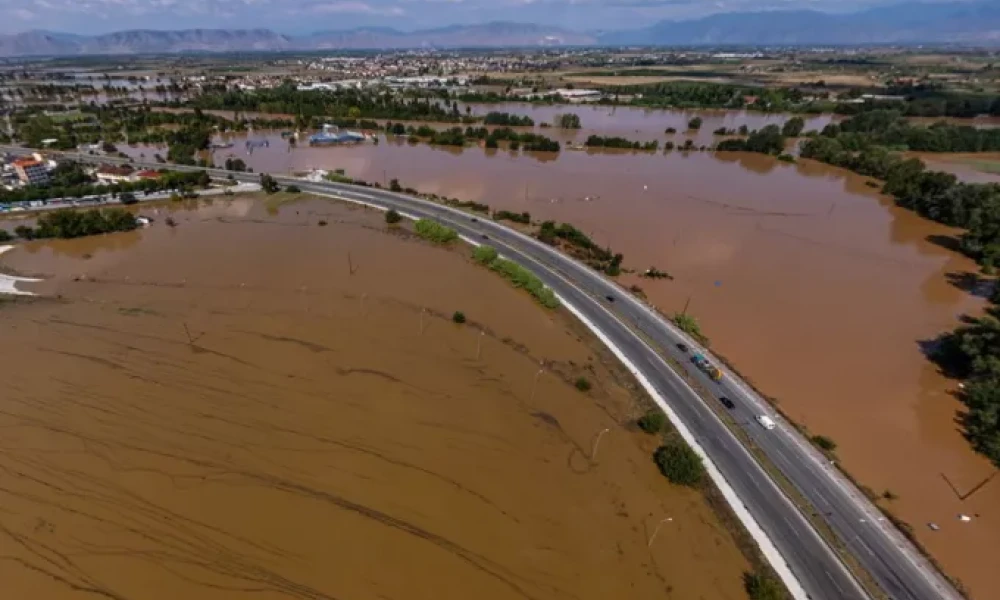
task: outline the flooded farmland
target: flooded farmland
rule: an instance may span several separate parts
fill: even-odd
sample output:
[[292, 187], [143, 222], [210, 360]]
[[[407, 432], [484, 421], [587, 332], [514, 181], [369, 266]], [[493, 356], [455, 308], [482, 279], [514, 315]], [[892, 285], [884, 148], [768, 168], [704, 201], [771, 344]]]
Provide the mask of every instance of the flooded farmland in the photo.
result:
[[[698, 493], [669, 486], [650, 460], [653, 439], [625, 429], [638, 410], [633, 386], [567, 315], [540, 310], [529, 297], [465, 258], [466, 248], [447, 251], [385, 232], [380, 213], [309, 199], [284, 205], [237, 197], [196, 206], [142, 207], [157, 220], [150, 229], [79, 240], [27, 243], [2, 256], [3, 267], [46, 278], [31, 288], [47, 299], [0, 307], [5, 326], [0, 352], [6, 371], [1, 409], [0, 570], [6, 595], [19, 598], [230, 598], [251, 593], [258, 598], [743, 598], [741, 575], [748, 567], [729, 534]], [[570, 385], [581, 374], [595, 383], [587, 395]], [[455, 309], [468, 315], [465, 326], [450, 322]], [[177, 227], [163, 225], [169, 211]]]
[[[488, 203], [495, 208], [530, 212], [533, 218], [568, 221], [625, 256], [625, 267], [641, 270], [653, 266], [673, 274], [675, 281], [648, 281], [623, 275], [622, 285], [640, 284], [652, 303], [668, 314], [687, 308], [699, 319], [714, 348], [811, 432], [835, 439], [841, 464], [877, 494], [890, 492], [899, 498], [882, 503], [914, 527], [914, 536], [974, 592], [1000, 587], [1000, 577], [992, 567], [991, 552], [1000, 548], [1000, 477], [961, 500], [995, 470], [970, 450], [953, 418], [962, 407], [952, 395], [954, 388], [926, 359], [921, 345], [955, 326], [960, 315], [979, 311], [983, 300], [967, 288], [976, 265], [950, 249], [956, 232], [893, 206], [861, 177], [809, 161], [789, 165], [761, 155], [718, 153], [564, 152], [546, 155], [411, 145], [398, 139], [352, 148], [291, 148], [275, 134], [255, 133], [272, 143], [247, 155], [238, 137], [234, 149], [215, 152], [215, 162], [237, 155], [257, 171], [286, 172], [343, 168], [348, 176], [384, 183], [393, 178], [420, 191]], [[589, 131], [564, 134], [551, 129], [549, 134], [584, 139]], [[955, 521], [959, 514], [979, 515], [970, 524]]]

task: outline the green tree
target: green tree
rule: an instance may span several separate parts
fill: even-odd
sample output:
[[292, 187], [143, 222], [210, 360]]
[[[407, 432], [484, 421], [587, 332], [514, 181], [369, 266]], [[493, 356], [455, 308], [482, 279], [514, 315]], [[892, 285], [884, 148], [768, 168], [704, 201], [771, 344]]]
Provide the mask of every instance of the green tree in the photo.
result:
[[670, 435], [654, 454], [654, 459], [662, 473], [673, 483], [692, 487], [698, 485], [704, 477], [704, 467], [700, 457], [678, 437]]
[[637, 420], [637, 425], [645, 432], [651, 434], [656, 434], [662, 431], [666, 421], [664, 413], [657, 409], [651, 409]]
[[272, 194], [279, 191], [280, 187], [275, 179], [267, 173], [260, 173], [260, 186], [266, 194]]
[[771, 575], [759, 573], [751, 573], [749, 572], [744, 574], [744, 586], [750, 600], [784, 600], [788, 597], [783, 585]]
[[457, 324], [464, 324], [466, 321], [466, 317], [463, 312], [459, 311], [454, 311], [452, 318], [453, 322]]
[[390, 224], [394, 224], [398, 223], [402, 220], [402, 216], [394, 209], [389, 209], [385, 214], [385, 219], [386, 223]]
[[586, 392], [590, 390], [592, 386], [589, 380], [582, 376], [577, 378], [574, 385], [578, 390], [582, 392]]
[[399, 182], [396, 178], [390, 179], [390, 184], [389, 186], [391, 191], [396, 192], [402, 192], [403, 189]]
[[695, 117], [690, 119], [688, 123], [688, 130], [699, 130], [703, 123], [702, 117]]
[[785, 122], [781, 130], [781, 134], [786, 137], [799, 137], [805, 126], [805, 122], [803, 118], [796, 115]]

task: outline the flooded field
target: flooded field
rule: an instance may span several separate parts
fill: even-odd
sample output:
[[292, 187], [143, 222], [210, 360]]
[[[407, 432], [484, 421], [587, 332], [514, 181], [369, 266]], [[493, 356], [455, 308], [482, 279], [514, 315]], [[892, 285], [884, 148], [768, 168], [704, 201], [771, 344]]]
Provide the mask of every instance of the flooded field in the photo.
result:
[[[464, 257], [468, 249], [442, 250], [386, 232], [380, 214], [316, 199], [267, 208], [257, 200], [238, 198], [190, 208], [161, 208], [151, 229], [73, 241], [31, 242], [3, 256], [2, 266], [47, 277], [32, 288], [51, 299], [0, 307], [5, 326], [0, 351], [6, 372], [0, 410], [0, 554], [5, 596], [54, 600], [97, 597], [201, 600], [242, 596], [261, 598], [529, 598], [744, 598], [741, 576], [748, 564], [700, 494], [668, 485], [650, 460], [653, 439], [625, 429], [638, 410], [633, 387], [565, 314], [542, 311], [530, 298]], [[582, 374], [595, 384], [583, 394], [569, 383]], [[454, 310], [463, 310], [470, 322], [458, 326], [449, 319]], [[178, 227], [162, 224], [169, 209]]]
[[[653, 265], [674, 275], [675, 281], [646, 281], [630, 275], [621, 278], [622, 285], [638, 284], [662, 311], [671, 313], [687, 307], [700, 321], [713, 346], [794, 419], [837, 442], [839, 461], [878, 495], [888, 490], [900, 498], [882, 503], [913, 526], [915, 534], [951, 572], [974, 591], [1000, 587], [1000, 576], [992, 567], [992, 552], [1000, 549], [1000, 477], [963, 501], [961, 497], [994, 471], [988, 462], [971, 451], [954, 420], [961, 406], [953, 396], [954, 384], [941, 376], [923, 354], [921, 344], [954, 327], [960, 315], [979, 311], [983, 300], [967, 289], [968, 274], [977, 272], [976, 264], [949, 249], [956, 232], [896, 207], [858, 176], [809, 161], [789, 165], [758, 154], [562, 152], [557, 155], [512, 154], [506, 151], [411, 146], [399, 140], [349, 148], [290, 148], [274, 134], [253, 134], [272, 143], [253, 152], [216, 151], [217, 164], [231, 154], [242, 158], [257, 171], [281, 172], [342, 168], [352, 177], [384, 183], [393, 178], [420, 191], [488, 203], [495, 208], [530, 212], [533, 218], [570, 221], [602, 244], [624, 253], [626, 267], [642, 270]], [[968, 524], [955, 521], [958, 513], [981, 515]]]

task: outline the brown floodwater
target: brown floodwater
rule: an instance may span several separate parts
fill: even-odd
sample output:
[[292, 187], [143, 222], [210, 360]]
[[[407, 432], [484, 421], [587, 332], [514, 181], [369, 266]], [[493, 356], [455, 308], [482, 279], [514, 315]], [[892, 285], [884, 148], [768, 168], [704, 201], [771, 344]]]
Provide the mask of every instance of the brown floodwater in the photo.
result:
[[[219, 599], [251, 594], [256, 598], [529, 598], [743, 598], [741, 574], [748, 566], [729, 533], [699, 493], [667, 484], [650, 459], [653, 439], [630, 430], [638, 409], [635, 387], [566, 313], [541, 310], [529, 297], [466, 258], [468, 249], [442, 250], [386, 231], [380, 213], [309, 199], [271, 209], [249, 198], [209, 202], [196, 209], [144, 207], [160, 219], [150, 229], [78, 240], [27, 243], [4, 256], [3, 266], [48, 277], [33, 288], [51, 299], [2, 307], [4, 391], [0, 406], [0, 570], [6, 598], [80, 598]], [[581, 374], [595, 383], [587, 395], [570, 385]], [[463, 310], [470, 321], [462, 326], [450, 322], [452, 311]], [[168, 211], [179, 224], [173, 230], [162, 223]]]
[[[643, 270], [653, 265], [676, 276], [674, 281], [646, 281], [630, 275], [620, 278], [623, 285], [638, 284], [664, 313], [690, 308], [718, 351], [793, 418], [815, 432], [835, 439], [841, 465], [879, 494], [890, 489], [900, 499], [883, 503], [914, 527], [915, 534], [950, 573], [981, 594], [1000, 585], [991, 557], [1000, 549], [1000, 477], [963, 501], [959, 498], [994, 471], [988, 462], [970, 449], [954, 419], [962, 407], [953, 395], [955, 383], [942, 377], [922, 352], [922, 344], [953, 328], [961, 315], [980, 311], [984, 300], [967, 289], [968, 275], [977, 272], [976, 264], [949, 249], [957, 232], [898, 208], [856, 175], [809, 161], [789, 165], [762, 155], [735, 153], [564, 152], [544, 155], [410, 145], [400, 140], [343, 148], [290, 148], [275, 135], [264, 133], [273, 143], [247, 156], [238, 137], [235, 149], [215, 152], [217, 164], [230, 155], [241, 157], [257, 171], [283, 172], [343, 168], [349, 176], [383, 183], [393, 178], [420, 191], [488, 203], [495, 208], [531, 212], [533, 218], [568, 221], [625, 256], [626, 267]], [[957, 514], [980, 515], [969, 524], [956, 521]]]

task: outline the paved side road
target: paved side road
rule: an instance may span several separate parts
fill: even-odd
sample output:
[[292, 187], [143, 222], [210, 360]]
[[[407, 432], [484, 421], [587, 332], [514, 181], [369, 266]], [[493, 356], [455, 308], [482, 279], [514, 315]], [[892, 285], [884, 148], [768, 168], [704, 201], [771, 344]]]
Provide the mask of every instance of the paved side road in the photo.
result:
[[[555, 291], [574, 305], [611, 340], [657, 389], [692, 432], [749, 511], [781, 553], [792, 572], [813, 600], [834, 600], [868, 598], [837, 557], [726, 426], [697, 394], [661, 358], [668, 355], [681, 361], [687, 377], [735, 402], [734, 418], [764, 454], [801, 493], [893, 600], [958, 600], [960, 596], [891, 525], [881, 520], [877, 510], [793, 429], [776, 416], [750, 388], [728, 371], [721, 384], [714, 383], [689, 363], [689, 356], [675, 346], [682, 341], [694, 350], [699, 347], [660, 316], [600, 275], [534, 239], [501, 225], [438, 204], [382, 190], [330, 183], [311, 183], [288, 177], [275, 177], [282, 184], [294, 183], [305, 191], [334, 195], [439, 221], [466, 236], [496, 246], [499, 251], [530, 269]], [[754, 416], [769, 413], [780, 425], [770, 432], [756, 425]], [[234, 174], [238, 180], [256, 182], [257, 174]], [[641, 331], [646, 341], [634, 333], [633, 327]], [[78, 159], [94, 161], [94, 157], [73, 156]], [[216, 171], [221, 178], [229, 173]]]

